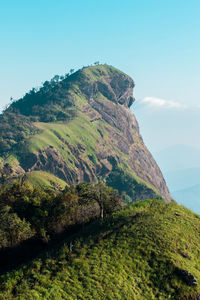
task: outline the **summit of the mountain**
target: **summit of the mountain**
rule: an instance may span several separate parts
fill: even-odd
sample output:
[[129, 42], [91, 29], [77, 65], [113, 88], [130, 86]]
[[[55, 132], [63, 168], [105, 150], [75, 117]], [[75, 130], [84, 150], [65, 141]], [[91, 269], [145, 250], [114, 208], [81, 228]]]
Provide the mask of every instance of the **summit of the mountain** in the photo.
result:
[[161, 172], [155, 161], [143, 142], [136, 119], [130, 109], [134, 101], [133, 91], [134, 83], [130, 77], [112, 66], [104, 65], [97, 66], [86, 67], [70, 75], [63, 77], [56, 76], [50, 81], [46, 81], [39, 90], [33, 89], [22, 98], [12, 103], [0, 117], [0, 126], [1, 136], [0, 147], [2, 182], [7, 178], [15, 178], [20, 175], [24, 181], [37, 176], [37, 172], [44, 172], [44, 178], [48, 172], [50, 177], [55, 176], [69, 184], [94, 181], [105, 180], [108, 185], [118, 189], [120, 193], [125, 192], [132, 201], [145, 199], [160, 195], [167, 201], [172, 200]]

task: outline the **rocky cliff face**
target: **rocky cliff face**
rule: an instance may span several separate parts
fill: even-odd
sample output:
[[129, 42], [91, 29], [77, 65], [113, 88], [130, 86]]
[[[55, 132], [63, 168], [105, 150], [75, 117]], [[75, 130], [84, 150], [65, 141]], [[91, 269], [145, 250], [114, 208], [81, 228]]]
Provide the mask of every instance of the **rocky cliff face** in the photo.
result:
[[[130, 193], [131, 200], [141, 200], [145, 198], [152, 197], [159, 193], [166, 201], [170, 201], [171, 197], [161, 172], [152, 156], [144, 144], [139, 132], [138, 124], [130, 108], [134, 101], [133, 94], [134, 82], [130, 77], [118, 70], [110, 66], [98, 66], [85, 68], [77, 72], [57, 85], [56, 94], [60, 88], [66, 96], [66, 105], [56, 103], [56, 109], [62, 109], [63, 114], [73, 109], [73, 118], [69, 120], [52, 122], [34, 122], [33, 124], [38, 130], [36, 134], [26, 139], [23, 146], [20, 150], [11, 151], [10, 154], [16, 158], [13, 174], [16, 168], [29, 172], [37, 170], [49, 172], [64, 180], [69, 184], [84, 181], [96, 181], [100, 178], [105, 180], [110, 179], [113, 172], [120, 171], [123, 176], [117, 179], [121, 181], [131, 177], [133, 181], [132, 186], [134, 193]], [[22, 105], [15, 102], [14, 109], [10, 108], [10, 110], [19, 115], [23, 113]], [[51, 99], [44, 104], [44, 107], [52, 105], [52, 98], [56, 95], [53, 89], [51, 91]], [[29, 111], [29, 118], [31, 118], [39, 101], [32, 105], [33, 109]], [[116, 183], [111, 181], [111, 185], [116, 187]]]

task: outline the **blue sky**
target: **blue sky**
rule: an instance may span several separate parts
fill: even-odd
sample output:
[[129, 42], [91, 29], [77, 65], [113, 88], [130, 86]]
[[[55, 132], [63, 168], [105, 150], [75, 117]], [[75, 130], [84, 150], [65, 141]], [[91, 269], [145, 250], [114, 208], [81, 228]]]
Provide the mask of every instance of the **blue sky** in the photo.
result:
[[[160, 133], [150, 132], [145, 129], [151, 117], [144, 120], [142, 106], [148, 112], [152, 107], [144, 99], [161, 99], [181, 104], [179, 109], [175, 107], [168, 108], [164, 105], [156, 106], [163, 112], [155, 114], [155, 110], [150, 111], [154, 119], [153, 123], [160, 120], [160, 115], [165, 115], [166, 121], [173, 108], [180, 113], [181, 105], [185, 105], [184, 114], [188, 111], [192, 118], [199, 104], [200, 86], [200, 62], [199, 58], [200, 48], [200, 1], [160, 0], [76, 0], [72, 1], [60, 0], [25, 0], [9, 0], [0, 2], [0, 36], [1, 40], [0, 55], [0, 109], [8, 103], [11, 96], [16, 99], [33, 87], [39, 86], [43, 82], [56, 74], [64, 74], [72, 68], [77, 69], [83, 66], [98, 61], [116, 66], [131, 76], [136, 83], [135, 92], [135, 97], [141, 104], [136, 112], [140, 122], [142, 131], [149, 141], [153, 135]], [[153, 148], [162, 148], [163, 144]], [[187, 138], [185, 143], [191, 143]], [[158, 123], [152, 129], [158, 127]], [[169, 126], [165, 122], [164, 127]]]

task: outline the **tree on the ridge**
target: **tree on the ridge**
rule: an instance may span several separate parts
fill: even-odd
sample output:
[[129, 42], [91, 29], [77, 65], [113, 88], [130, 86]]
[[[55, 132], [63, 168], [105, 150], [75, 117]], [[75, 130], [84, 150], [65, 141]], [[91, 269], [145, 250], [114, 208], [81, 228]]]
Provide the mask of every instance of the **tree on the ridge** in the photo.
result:
[[59, 75], [55, 75], [51, 80], [52, 84], [54, 82], [58, 83], [60, 76]]
[[121, 204], [121, 200], [119, 196], [117, 191], [110, 187], [107, 187], [102, 181], [96, 184], [90, 183], [83, 183], [79, 184], [76, 188], [78, 192], [80, 201], [83, 203], [93, 202], [94, 201], [98, 203], [99, 207], [99, 217], [102, 219], [108, 214], [112, 213], [115, 210], [119, 208]]
[[106, 214], [110, 214], [112, 212], [117, 208], [120, 206], [120, 199], [118, 193], [110, 187], [108, 187], [101, 181], [94, 186], [94, 195], [95, 199], [99, 205], [100, 209], [100, 218], [102, 218], [103, 219]]

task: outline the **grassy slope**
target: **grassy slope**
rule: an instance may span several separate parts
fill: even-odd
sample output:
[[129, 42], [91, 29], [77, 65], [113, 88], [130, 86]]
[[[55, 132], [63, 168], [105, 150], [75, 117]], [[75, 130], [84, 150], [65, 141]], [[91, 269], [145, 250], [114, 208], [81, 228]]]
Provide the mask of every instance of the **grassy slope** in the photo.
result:
[[0, 299], [103, 299], [178, 299], [184, 295], [193, 295], [200, 290], [199, 286], [195, 287], [189, 287], [174, 273], [175, 267], [186, 269], [192, 273], [200, 285], [200, 268], [199, 264], [200, 256], [199, 248], [200, 240], [200, 217], [185, 208], [174, 203], [166, 204], [162, 201], [156, 200], [148, 200], [134, 204], [127, 209], [117, 213], [103, 223], [94, 223], [89, 226], [81, 233], [73, 237], [73, 251], [69, 253], [69, 239], [57, 246], [49, 252], [27, 265], [0, 278], [1, 286]]
[[[112, 76], [113, 74], [116, 75], [123, 75], [127, 76], [127, 74], [126, 74], [120, 70], [112, 66], [106, 65], [99, 65], [97, 66], [91, 66], [88, 68], [84, 68], [83, 70], [84, 74], [88, 75], [93, 80], [97, 80], [102, 79], [103, 81], [103, 77], [101, 77], [101, 74], [104, 73], [104, 75], [108, 75]], [[102, 73], [98, 72], [101, 71]]]
[[100, 135], [95, 124], [89, 122], [89, 118], [80, 113], [78, 117], [71, 121], [67, 123], [38, 123], [34, 124], [39, 128], [42, 129], [42, 133], [36, 135], [30, 140], [29, 145], [29, 150], [32, 152], [44, 149], [50, 145], [51, 145], [58, 149], [65, 160], [66, 159], [70, 164], [70, 160], [77, 160], [70, 151], [66, 151], [67, 147], [65, 141], [71, 145], [75, 145], [82, 144], [86, 147], [86, 153], [90, 154], [95, 152], [95, 146], [99, 139]]
[[[98, 123], [90, 123], [89, 118], [80, 112], [78, 117], [67, 123], [35, 123], [36, 127], [42, 131], [30, 139], [28, 146], [30, 152], [38, 151], [44, 149], [50, 145], [51, 145], [58, 149], [64, 159], [67, 161], [69, 168], [71, 167], [72, 169], [76, 168], [74, 163], [77, 159], [69, 149], [66, 144], [73, 145], [79, 149], [81, 144], [85, 149], [84, 160], [87, 161], [88, 165], [92, 165], [97, 163], [97, 159], [95, 149], [98, 144], [101, 137], [98, 128], [101, 128], [101, 134], [103, 134], [103, 138], [106, 143], [104, 147], [104, 150], [108, 149], [111, 153], [113, 150], [113, 146], [111, 145], [106, 133], [105, 128], [110, 126], [109, 124], [105, 124], [105, 121], [99, 119]], [[134, 174], [133, 170], [129, 170], [128, 165], [122, 163], [121, 167], [129, 173], [138, 183], [143, 184], [155, 191], [155, 194], [159, 195], [156, 189], [151, 185], [145, 182]], [[115, 152], [119, 154], [120, 157], [126, 158], [124, 154], [122, 154], [116, 147]], [[42, 175], [45, 176], [45, 173]]]
[[32, 171], [34, 172], [27, 173], [26, 178], [33, 186], [38, 186], [42, 188], [47, 187], [51, 187], [57, 189], [64, 189], [66, 185], [66, 183], [62, 180], [50, 173], [42, 171]]

